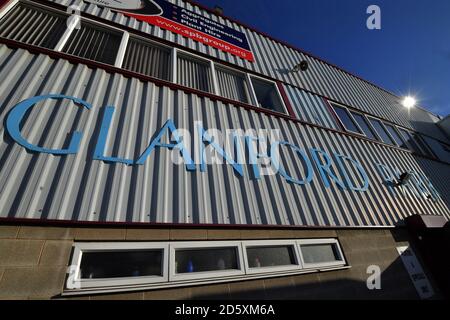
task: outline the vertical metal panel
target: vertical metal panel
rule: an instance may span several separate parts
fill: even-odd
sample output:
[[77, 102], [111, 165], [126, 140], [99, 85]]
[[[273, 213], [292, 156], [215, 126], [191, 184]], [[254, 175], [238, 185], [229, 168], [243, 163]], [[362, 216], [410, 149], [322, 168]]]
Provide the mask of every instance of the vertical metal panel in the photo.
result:
[[[228, 20], [205, 11], [182, 0], [168, 0], [175, 4], [233, 28], [246, 34], [256, 59], [254, 63], [242, 59], [233, 55], [184, 37], [123, 15], [119, 13], [87, 3], [82, 4], [81, 9], [86, 12], [111, 21], [128, 26], [166, 40], [171, 41], [217, 58], [274, 78], [327, 97], [406, 127], [420, 131], [442, 140], [447, 141], [446, 137], [436, 128], [435, 123], [438, 119], [434, 115], [419, 108], [414, 108], [408, 112], [401, 105], [397, 97], [373, 85], [359, 79], [348, 73], [317, 59], [295, 50]], [[288, 71], [303, 59], [310, 63], [309, 71], [293, 74]], [[71, 4], [72, 0], [49, 0], [66, 6]]]
[[[437, 214], [450, 218], [449, 167], [429, 160], [413, 157], [410, 153], [345, 135], [298, 123], [180, 91], [176, 91], [149, 83], [81, 65], [74, 65], [62, 59], [54, 60], [44, 55], [35, 55], [20, 49], [16, 50], [0, 46], [0, 76], [3, 80], [0, 87], [0, 216], [5, 217], [100, 221], [301, 225], [332, 226], [367, 226], [394, 225], [410, 214]], [[173, 119], [177, 127], [188, 130], [192, 135], [184, 140], [189, 147], [194, 144], [195, 121], [202, 121], [204, 128], [231, 129], [278, 129], [280, 140], [288, 141], [306, 151], [311, 159], [309, 147], [321, 148], [331, 155], [337, 153], [350, 156], [359, 161], [367, 172], [371, 187], [365, 192], [342, 190], [333, 182], [326, 188], [315, 166], [313, 182], [303, 185], [290, 183], [280, 175], [266, 175], [254, 180], [250, 166], [244, 166], [244, 177], [239, 176], [230, 165], [208, 165], [206, 171], [188, 172], [183, 165], [174, 164], [172, 160], [178, 152], [164, 148], [156, 149], [143, 165], [114, 164], [92, 159], [104, 110], [108, 104], [116, 107], [108, 137], [105, 155], [136, 160], [168, 118]], [[64, 156], [29, 152], [11, 139], [4, 128], [5, 118], [13, 106], [27, 98], [45, 93], [61, 93], [81, 98], [92, 104], [92, 110], [83, 109], [65, 100], [49, 100], [35, 105], [23, 123], [22, 134], [28, 141], [50, 148], [66, 147], [71, 133], [79, 130], [83, 135], [78, 153]], [[443, 198], [433, 202], [405, 188], [404, 195], [398, 187], [391, 193], [378, 173], [376, 162], [395, 167], [401, 172], [411, 169], [428, 176]], [[289, 175], [301, 179], [305, 176], [304, 164], [299, 155], [287, 146], [282, 148], [282, 164]], [[300, 92], [296, 92], [308, 109], [320, 102], [317, 97]], [[358, 172], [347, 163], [349, 177], [355, 184], [362, 183]], [[336, 176], [342, 180], [342, 173], [333, 166]]]
[[217, 81], [218, 79], [219, 94], [224, 97], [246, 103], [250, 103], [251, 101], [248, 86], [246, 82], [245, 75], [224, 68], [216, 67]]
[[125, 55], [122, 67], [125, 69], [133, 71], [161, 79], [169, 80], [170, 76], [170, 64], [171, 54], [170, 50], [145, 42], [139, 40], [131, 37], [128, 42], [128, 46]]
[[66, 23], [64, 17], [59, 15], [49, 13], [21, 3], [18, 5], [14, 6], [8, 14], [0, 20], [0, 37], [11, 39], [29, 44], [43, 47], [53, 49], [56, 45], [66, 29]]
[[298, 119], [311, 123], [334, 129], [338, 129], [336, 124], [325, 103], [321, 97], [316, 96], [312, 94], [291, 86], [285, 85], [285, 88], [290, 102], [294, 109], [295, 114]]
[[182, 54], [178, 54], [177, 57], [177, 83], [188, 87], [193, 88], [207, 92], [213, 92], [213, 82], [210, 65], [209, 63], [192, 57], [190, 56], [186, 56]]

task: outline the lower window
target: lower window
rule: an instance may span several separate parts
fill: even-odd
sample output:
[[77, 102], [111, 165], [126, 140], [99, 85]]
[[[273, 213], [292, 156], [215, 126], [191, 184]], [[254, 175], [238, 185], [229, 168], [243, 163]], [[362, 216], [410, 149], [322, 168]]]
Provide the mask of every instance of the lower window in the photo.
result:
[[178, 243], [172, 243], [170, 247], [170, 261], [173, 261], [170, 266], [170, 280], [188, 280], [206, 278], [217, 278], [230, 276], [244, 274], [244, 270], [242, 262], [241, 246], [239, 242], [222, 242], [218, 243], [192, 242], [180, 242]]
[[315, 271], [330, 268], [344, 268], [346, 263], [337, 239], [288, 239], [284, 240], [211, 241], [167, 242], [107, 242], [75, 243], [66, 284], [66, 292], [99, 292], [132, 290], [134, 288], [143, 288], [148, 289], [214, 282], [235, 281], [279, 275]]
[[317, 239], [313, 240], [300, 240], [299, 242], [302, 261], [305, 268], [312, 268], [332, 266], [343, 265], [345, 264], [345, 261], [337, 240], [323, 239]]

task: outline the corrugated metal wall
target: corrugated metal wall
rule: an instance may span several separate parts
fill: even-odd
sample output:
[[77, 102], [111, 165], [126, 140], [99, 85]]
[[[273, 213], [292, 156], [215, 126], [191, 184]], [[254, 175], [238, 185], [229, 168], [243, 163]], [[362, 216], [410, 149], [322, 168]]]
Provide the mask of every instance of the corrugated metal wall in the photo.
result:
[[[91, 4], [83, 3], [81, 10], [90, 14], [131, 27], [154, 36], [165, 39], [248, 69], [286, 82], [293, 85], [333, 99], [337, 101], [388, 120], [411, 129], [415, 129], [444, 141], [449, 141], [434, 124], [439, 120], [436, 116], [418, 108], [408, 111], [400, 105], [397, 97], [332, 66], [272, 40], [230, 21], [209, 13], [182, 0], [167, 0], [173, 3], [240, 31], [246, 34], [255, 57], [254, 64], [233, 55], [173, 33], [112, 11]], [[292, 73], [288, 71], [302, 60], [308, 61], [310, 66], [307, 72]], [[48, 0], [67, 6], [79, 2], [72, 0]]]
[[329, 109], [326, 105], [326, 102], [322, 98], [312, 94], [304, 91], [292, 86], [285, 85], [284, 87], [287, 93], [290, 103], [294, 110], [296, 117], [301, 120], [311, 123], [334, 129], [339, 129]]
[[[410, 214], [440, 214], [449, 217], [449, 185], [443, 179], [449, 175], [449, 168], [423, 159], [416, 159], [409, 153], [336, 133], [221, 103], [180, 91], [175, 91], [149, 83], [81, 65], [74, 65], [62, 59], [54, 60], [44, 55], [34, 55], [24, 50], [14, 50], [2, 45], [0, 49], [0, 97], [0, 216], [5, 217], [113, 221], [243, 224], [314, 225], [391, 225]], [[195, 132], [194, 121], [201, 120], [205, 128], [230, 129], [272, 128], [280, 130], [281, 138], [303, 148], [315, 147], [352, 156], [360, 161], [370, 177], [371, 186], [368, 192], [341, 191], [333, 183], [330, 188], [325, 188], [316, 170], [313, 182], [303, 186], [289, 183], [279, 175], [264, 176], [259, 180], [252, 179], [248, 167], [244, 171], [244, 177], [238, 177], [230, 165], [209, 165], [206, 172], [188, 172], [182, 165], [174, 165], [170, 159], [172, 152], [165, 150], [156, 150], [142, 166], [130, 166], [93, 161], [92, 157], [99, 131], [105, 105], [115, 105], [116, 109], [105, 153], [109, 155], [136, 159], [148, 145], [155, 132], [171, 117], [179, 128]], [[5, 118], [12, 106], [27, 98], [45, 93], [61, 93], [81, 98], [93, 104], [92, 110], [87, 110], [56, 100], [40, 103], [31, 110], [23, 124], [22, 133], [34, 143], [51, 148], [66, 146], [70, 132], [77, 130], [83, 132], [79, 154], [65, 156], [31, 153], [12, 141], [3, 127]], [[388, 164], [402, 170], [413, 169], [421, 173], [425, 171], [445, 198], [434, 202], [414, 195], [393, 197], [383, 184], [374, 162]], [[297, 156], [283, 149], [285, 169], [295, 177], [302, 173], [302, 164]]]

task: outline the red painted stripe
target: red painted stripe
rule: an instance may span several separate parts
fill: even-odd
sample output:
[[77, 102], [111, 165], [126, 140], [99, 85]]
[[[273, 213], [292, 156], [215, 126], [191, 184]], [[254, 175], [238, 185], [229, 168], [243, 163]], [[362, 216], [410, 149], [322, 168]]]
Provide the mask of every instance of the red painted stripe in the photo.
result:
[[0, 0], [0, 10], [8, 3], [13, 0]]
[[283, 84], [280, 82], [276, 82], [276, 83], [281, 95], [286, 107], [289, 114], [292, 118], [297, 118], [297, 117], [293, 109], [289, 99], [285, 91]]
[[326, 98], [322, 97], [322, 101], [323, 100], [325, 105], [327, 106], [328, 110], [334, 119], [336, 123], [340, 130], [345, 131], [345, 129], [341, 121], [338, 117], [336, 113], [332, 107], [329, 102]]
[[212, 224], [178, 223], [166, 223], [144, 222], [119, 222], [97, 221], [58, 220], [52, 219], [20, 218], [8, 218], [0, 217], [0, 224], [17, 225], [24, 225], [39, 226], [43, 225], [48, 226], [75, 227], [93, 227], [91, 226], [110, 228], [144, 228], [148, 229], [165, 228], [170, 228], [185, 229], [189, 228], [196, 229], [263, 229], [296, 230], [300, 230], [335, 229], [391, 229], [400, 227], [402, 226], [322, 226], [300, 225], [266, 225], [244, 224]]

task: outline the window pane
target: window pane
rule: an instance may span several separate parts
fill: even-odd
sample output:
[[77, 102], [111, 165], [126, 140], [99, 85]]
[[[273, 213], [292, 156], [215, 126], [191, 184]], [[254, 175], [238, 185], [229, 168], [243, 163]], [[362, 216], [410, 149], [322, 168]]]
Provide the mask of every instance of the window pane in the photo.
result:
[[250, 268], [255, 268], [273, 266], [296, 265], [295, 258], [293, 248], [292, 246], [259, 246], [257, 247], [248, 247], [247, 250], [248, 263]]
[[104, 29], [96, 25], [82, 22], [80, 29], [75, 29], [65, 45], [62, 51], [69, 54], [96, 61], [113, 65], [114, 64], [121, 41], [121, 34], [110, 30]]
[[357, 133], [361, 133], [357, 126], [345, 108], [342, 108], [335, 105], [333, 105], [335, 111], [347, 131], [355, 132]]
[[228, 248], [215, 248], [193, 249], [176, 249], [175, 255], [176, 273], [186, 273], [210, 271], [225, 270], [233, 269], [238, 270], [237, 253], [235, 247], [230, 247]]
[[204, 61], [193, 58], [189, 56], [183, 56], [182, 54], [178, 54], [177, 61], [177, 80], [178, 84], [199, 90], [207, 92], [213, 92], [213, 84], [210, 67], [209, 63]]
[[0, 20], [0, 37], [18, 41], [29, 44], [52, 49], [56, 46], [66, 29], [66, 17], [29, 5], [23, 3], [19, 3]]
[[351, 112], [351, 113], [358, 124], [359, 126], [367, 137], [374, 140], [378, 140], [377, 139], [375, 135], [367, 122], [363, 115], [359, 114], [360, 113]]
[[301, 245], [301, 249], [303, 258], [305, 263], [319, 263], [339, 261], [342, 260], [338, 252], [336, 244], [312, 244], [310, 245]]
[[403, 129], [399, 128], [400, 133], [408, 146], [410, 150], [414, 151], [420, 154], [422, 153], [419, 147], [413, 139], [413, 138], [409, 132]]
[[406, 144], [404, 142], [399, 135], [394, 127], [388, 124], [385, 124], [385, 128], [386, 127], [388, 131], [394, 139], [397, 145], [401, 146], [403, 148], [407, 148]]
[[428, 146], [422, 139], [419, 135], [415, 133], [411, 133], [412, 137], [415, 142], [419, 147], [424, 155], [431, 157], [434, 157], [433, 153], [430, 150]]
[[220, 94], [224, 97], [246, 103], [250, 102], [249, 101], [249, 94], [246, 81], [244, 75], [240, 73], [231, 71], [227, 69], [219, 68], [217, 66], [216, 70], [219, 89]]
[[171, 53], [168, 49], [161, 47], [136, 39], [130, 38], [129, 40], [122, 67], [126, 69], [168, 81], [170, 77], [170, 61]]
[[81, 271], [81, 279], [111, 278], [124, 277], [155, 276], [162, 276], [162, 262], [163, 250], [157, 249], [155, 250], [114, 251], [94, 252], [83, 252], [80, 269]]
[[258, 101], [259, 107], [279, 112], [285, 112], [280, 98], [274, 83], [269, 82], [259, 79], [251, 77], [252, 84]]
[[388, 144], [394, 145], [394, 142], [382, 125], [381, 122], [375, 119], [370, 119], [370, 121], [373, 126], [378, 134], [382, 140], [384, 142]]

